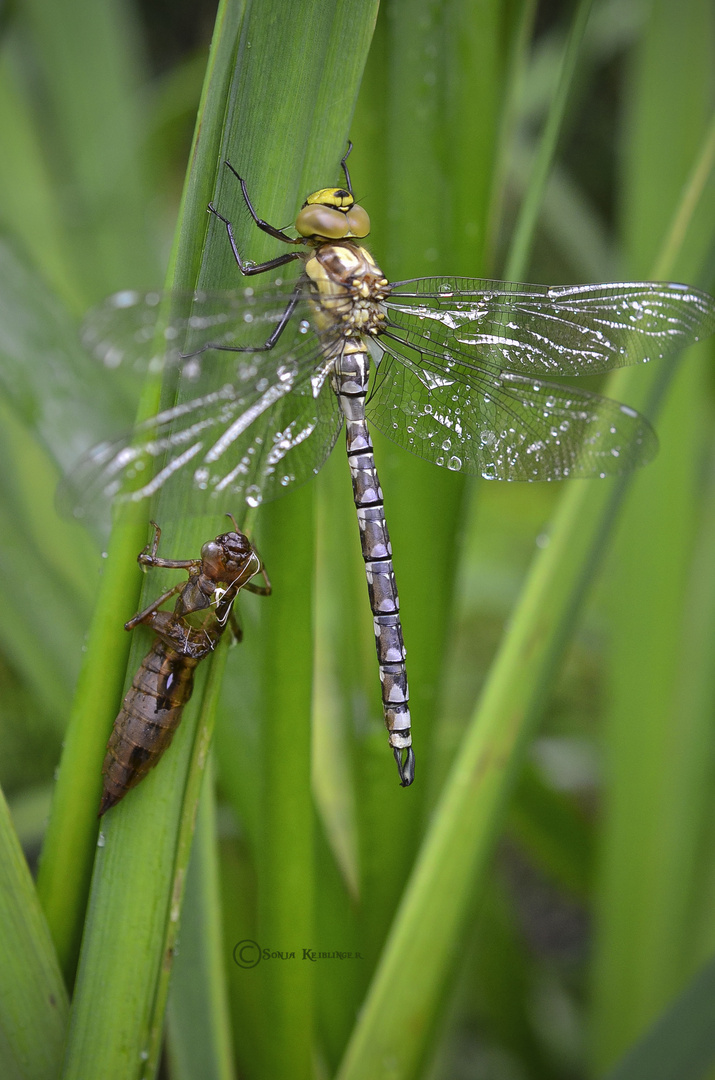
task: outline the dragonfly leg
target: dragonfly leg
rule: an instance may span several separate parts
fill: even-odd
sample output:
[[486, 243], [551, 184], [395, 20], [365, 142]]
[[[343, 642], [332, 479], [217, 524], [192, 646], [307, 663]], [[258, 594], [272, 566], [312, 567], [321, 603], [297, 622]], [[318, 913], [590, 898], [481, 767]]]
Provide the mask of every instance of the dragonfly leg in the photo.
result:
[[243, 276], [249, 276], [262, 273], [276, 268], [289, 262], [299, 257], [297, 252], [288, 253], [259, 264], [246, 263], [242, 260], [235, 241], [231, 222], [226, 218], [214, 207], [213, 203], [208, 203], [208, 210], [225, 225], [235, 260]]
[[[154, 536], [152, 541], [150, 550], [148, 553], [152, 559], [157, 556], [158, 547], [161, 535], [161, 529], [155, 521], [151, 520], [150, 523], [154, 530]], [[139, 562], [142, 555], [146, 555], [150, 545], [148, 543], [144, 550], [138, 558]]]
[[236, 643], [241, 643], [243, 636], [243, 632], [237, 615], [232, 608], [228, 617], [228, 623]]
[[271, 595], [272, 591], [272, 587], [264, 566], [261, 564], [260, 570], [258, 571], [262, 576], [265, 582], [264, 586], [258, 585], [251, 581], [247, 582], [244, 587], [249, 591], [255, 594], [265, 596]]
[[185, 569], [191, 572], [201, 567], [201, 560], [166, 560], [157, 556], [158, 546], [161, 534], [161, 530], [157, 523], [152, 520], [150, 524], [154, 527], [154, 537], [152, 542], [138, 555], [137, 560], [142, 568], [162, 568]]
[[157, 598], [147, 607], [138, 613], [125, 623], [125, 629], [129, 631], [141, 623], [148, 622], [151, 624], [151, 616], [157, 611], [160, 606], [178, 592], [185, 588], [186, 583], [182, 582], [165, 592]]
[[157, 557], [142, 551], [137, 558], [137, 560], [143, 569], [150, 568], [160, 568], [183, 569], [188, 570], [189, 572], [198, 570], [201, 565], [201, 560], [169, 560]]
[[224, 345], [210, 342], [190, 353], [180, 354], [182, 359], [189, 359], [209, 350], [220, 351], [226, 351], [236, 353], [247, 352], [254, 353], [272, 350], [293, 315], [300, 296], [300, 286], [298, 286], [292, 295], [276, 327], [264, 344], [257, 346], [248, 346], [244, 347]]
[[[295, 245], [304, 243], [303, 237], [296, 239], [288, 236], [283, 229], [280, 229], [259, 218], [254, 208], [248, 193], [245, 181], [227, 159], [223, 162], [239, 181], [246, 206], [253, 220], [257, 227], [271, 236], [286, 243]], [[297, 256], [292, 254], [291, 258]]]

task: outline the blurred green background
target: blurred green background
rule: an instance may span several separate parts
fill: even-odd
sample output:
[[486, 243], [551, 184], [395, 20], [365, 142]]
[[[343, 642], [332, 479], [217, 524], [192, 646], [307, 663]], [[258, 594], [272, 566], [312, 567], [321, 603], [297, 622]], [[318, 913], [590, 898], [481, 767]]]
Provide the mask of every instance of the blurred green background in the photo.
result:
[[[625, 372], [608, 390], [652, 413], [662, 443], [658, 461], [633, 480], [616, 523], [617, 482], [540, 485], [472, 483], [418, 461], [376, 437], [405, 626], [418, 772], [413, 789], [399, 790], [382, 723], [372, 633], [346, 465], [339, 447], [315, 483], [259, 513], [255, 526], [281, 608], [253, 598], [241, 603], [246, 641], [228, 656], [215, 740], [216, 807], [201, 824], [210, 869], [191, 868], [162, 1075], [277, 1077], [286, 1061], [292, 1077], [409, 1077], [491, 1080], [604, 1076], [621, 1060], [622, 1076], [701, 1077], [715, 1056], [715, 990], [700, 972], [715, 953], [715, 667], [715, 466], [712, 347], [692, 349], [673, 373]], [[99, 367], [82, 352], [77, 331], [84, 312], [117, 288], [161, 286], [170, 254], [214, 20], [213, 5], [21, 0], [3, 9], [0, 31], [0, 436], [4, 466], [0, 472], [0, 782], [29, 862], [36, 866], [107, 542], [55, 513], [54, 486], [84, 448], [132, 424], [137, 399], [131, 382]], [[372, 218], [371, 249], [390, 278], [462, 273], [560, 283], [665, 277], [715, 289], [715, 183], [712, 175], [715, 69], [715, 8], [704, 0], [611, 0], [589, 4], [388, 0], [381, 6], [352, 120], [353, 90], [334, 83], [337, 121], [316, 153], [334, 164], [286, 199], [288, 219], [311, 188], [337, 183], [343, 119], [356, 146], [350, 162], [355, 193]], [[518, 695], [523, 669], [508, 659], [511, 634], [525, 627], [546, 655], [511, 714], [504, 707], [505, 760], [481, 823], [459, 811], [458, 762], [482, 714], [484, 686]], [[301, 41], [312, 18], [338, 18], [340, 3], [248, 4], [248, 42]], [[232, 947], [246, 937], [272, 949], [360, 952], [359, 961], [323, 960], [298, 977], [233, 964]], [[202, 973], [200, 874], [218, 877], [224, 972]], [[297, 706], [295, 730], [271, 743], [272, 706], [279, 695], [312, 705], [312, 736]], [[306, 858], [282, 865], [270, 831], [293, 817], [309, 830], [288, 841]], [[284, 43], [265, 59], [277, 72], [312, 61]], [[274, 160], [304, 157], [268, 127], [260, 133]], [[339, 46], [346, 55], [373, 26], [369, 4]], [[421, 869], [397, 930], [392, 922], [419, 852]], [[439, 828], [458, 886], [435, 872]], [[269, 173], [259, 210], [269, 221], [276, 182]], [[219, 231], [208, 233], [207, 257], [225, 258]], [[543, 585], [536, 617], [526, 610], [538, 576]], [[559, 139], [551, 154], [542, 134], [549, 116]], [[301, 793], [280, 787], [276, 757]], [[544, 568], [552, 537], [559, 537], [557, 567]], [[654, 1040], [623, 1065], [624, 1055], [647, 1033]], [[322, 99], [312, 122], [320, 128], [332, 102]], [[207, 1018], [221, 1013], [220, 1033], [206, 1033]], [[533, 204], [535, 231], [519, 216]], [[541, 190], [536, 160], [549, 176]]]

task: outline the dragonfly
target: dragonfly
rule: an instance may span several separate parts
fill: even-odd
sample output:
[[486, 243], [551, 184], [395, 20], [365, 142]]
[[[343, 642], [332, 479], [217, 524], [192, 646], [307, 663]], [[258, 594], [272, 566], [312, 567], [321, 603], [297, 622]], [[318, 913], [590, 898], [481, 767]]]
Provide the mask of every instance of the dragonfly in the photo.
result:
[[[202, 546], [200, 558], [191, 560], [168, 560], [157, 556], [161, 530], [153, 521], [154, 539], [138, 556], [139, 566], [187, 570], [189, 579], [167, 590], [125, 624], [127, 632], [141, 624], [149, 626], [156, 634], [153, 645], [143, 660], [126, 695], [110, 735], [103, 767], [103, 789], [98, 818], [115, 805], [154, 768], [170, 744], [192, 693], [195, 670], [199, 663], [214, 650], [228, 624], [236, 641], [241, 641], [241, 630], [233, 612], [233, 605], [240, 588], [262, 595], [270, 595], [271, 585], [260, 557], [246, 536], [240, 532], [234, 520], [234, 530], [220, 535]], [[160, 607], [178, 593], [173, 611], [161, 611]], [[262, 585], [251, 580], [259, 573], [263, 578]]]
[[[550, 377], [595, 374], [657, 358], [670, 358], [715, 330], [715, 300], [697, 289], [678, 283], [635, 282], [551, 287], [462, 277], [432, 277], [390, 282], [364, 243], [371, 227], [367, 211], [355, 201], [347, 164], [351, 143], [340, 164], [345, 184], [310, 193], [295, 219], [296, 236], [259, 218], [243, 177], [226, 161], [256, 227], [290, 249], [262, 263], [249, 262], [239, 251], [231, 219], [211, 203], [207, 208], [224, 229], [238, 272], [252, 283], [229, 293], [197, 292], [172, 298], [169, 316], [161, 293], [119, 292], [91, 315], [84, 329], [85, 344], [108, 366], [162, 363], [180, 374], [181, 386], [166, 407], [124, 439], [100, 444], [86, 456], [73, 478], [81, 507], [98, 496], [135, 500], [151, 496], [161, 487], [181, 483], [183, 504], [210, 507], [230, 494], [255, 507], [316, 475], [344, 427], [374, 628], [384, 717], [402, 786], [411, 785], [415, 768], [403, 634], [391, 547], [369, 424], [401, 447], [440, 467], [488, 479], [534, 481], [613, 476], [648, 463], [657, 451], [657, 438], [649, 422], [632, 408], [589, 391], [552, 381]], [[255, 277], [298, 262], [299, 276], [258, 282]], [[228, 378], [216, 354], [233, 364]]]

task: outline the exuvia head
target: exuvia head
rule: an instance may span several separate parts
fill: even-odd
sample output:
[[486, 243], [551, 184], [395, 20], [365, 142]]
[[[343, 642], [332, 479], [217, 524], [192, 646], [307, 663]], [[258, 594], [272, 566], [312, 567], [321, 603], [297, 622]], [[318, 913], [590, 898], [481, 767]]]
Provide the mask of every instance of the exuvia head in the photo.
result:
[[260, 563], [249, 540], [238, 528], [232, 515], [228, 515], [234, 523], [235, 531], [219, 535], [215, 539], [204, 544], [201, 550], [202, 570], [211, 580], [230, 582], [240, 575], [255, 561], [260, 569]]
[[367, 212], [359, 205], [355, 203], [352, 193], [344, 188], [325, 188], [312, 193], [305, 202], [296, 219], [295, 226], [300, 235], [306, 238], [323, 238], [327, 240], [334, 240], [366, 237], [370, 230], [370, 221]]

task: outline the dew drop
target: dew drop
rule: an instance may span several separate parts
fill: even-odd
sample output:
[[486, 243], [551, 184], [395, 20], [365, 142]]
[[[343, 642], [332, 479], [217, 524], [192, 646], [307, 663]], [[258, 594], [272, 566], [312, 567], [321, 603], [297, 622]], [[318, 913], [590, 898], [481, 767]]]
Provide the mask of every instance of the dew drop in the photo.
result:
[[[124, 308], [133, 306], [139, 302], [140, 296], [138, 292], [130, 290], [125, 290], [114, 295], [111, 299], [111, 305], [116, 308]], [[146, 297], [146, 303], [149, 304], [150, 300], [149, 298], [152, 294]]]

